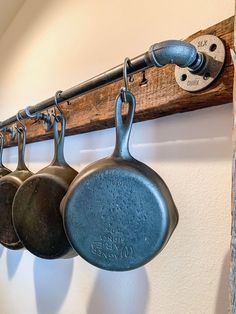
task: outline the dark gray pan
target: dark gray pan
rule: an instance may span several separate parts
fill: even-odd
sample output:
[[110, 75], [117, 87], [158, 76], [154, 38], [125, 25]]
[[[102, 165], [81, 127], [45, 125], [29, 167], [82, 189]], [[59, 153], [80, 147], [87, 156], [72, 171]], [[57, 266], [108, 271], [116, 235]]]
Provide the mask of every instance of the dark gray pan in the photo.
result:
[[[16, 194], [13, 205], [13, 220], [15, 229], [21, 241], [28, 250], [33, 254], [41, 258], [50, 259], [74, 257], [76, 255], [74, 250], [72, 249], [64, 231], [62, 217], [60, 211], [60, 203], [70, 184], [77, 174], [77, 171], [70, 167], [65, 160], [64, 155], [64, 144], [65, 120], [63, 116], [59, 116], [55, 118], [54, 127], [54, 134], [55, 152], [53, 160], [50, 165], [40, 171], [25, 181]], [[58, 124], [61, 124], [61, 131], [59, 135]]]
[[17, 169], [9, 174], [6, 175], [0, 179], [0, 240], [1, 244], [10, 249], [15, 250], [23, 248], [23, 245], [20, 240], [15, 231], [12, 219], [12, 206], [15, 195], [17, 191], [24, 181], [32, 175], [32, 173], [25, 164], [24, 157], [25, 146], [26, 136], [26, 132], [24, 128], [19, 128], [17, 132], [18, 136], [18, 162]]
[[160, 252], [166, 244], [178, 222], [178, 213], [168, 188], [160, 176], [149, 167], [132, 157], [129, 151], [128, 144], [136, 105], [135, 98], [130, 92], [126, 92], [126, 100], [129, 106], [128, 113], [125, 123], [122, 118], [123, 97], [121, 93], [116, 100], [116, 145], [112, 156], [93, 163], [83, 170], [76, 178], [71, 185], [61, 204], [64, 220], [64, 226], [71, 245], [88, 262], [102, 269], [117, 271], [124, 271], [136, 268], [145, 264]]

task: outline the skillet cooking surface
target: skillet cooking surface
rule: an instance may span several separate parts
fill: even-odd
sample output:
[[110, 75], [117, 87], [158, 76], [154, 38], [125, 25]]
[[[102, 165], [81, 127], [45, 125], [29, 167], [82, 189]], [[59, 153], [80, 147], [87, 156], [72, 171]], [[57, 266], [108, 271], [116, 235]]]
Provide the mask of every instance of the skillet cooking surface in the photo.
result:
[[[18, 241], [20, 245], [20, 243], [13, 226], [12, 219], [12, 205], [15, 194], [19, 186], [19, 185], [15, 184], [12, 182], [10, 182], [5, 181], [0, 183], [0, 191], [1, 189], [0, 198], [0, 235], [1, 243], [6, 246], [11, 246], [11, 244], [16, 244]], [[19, 246], [23, 247], [22, 245]]]
[[[119, 167], [113, 166], [91, 172], [83, 177], [77, 184], [77, 188], [68, 200], [65, 213], [65, 226], [72, 245], [79, 254], [92, 264], [108, 270], [120, 270], [136, 268], [137, 267], [153, 258], [166, 240], [168, 228], [168, 220], [165, 201], [162, 194], [153, 183], [152, 181], [131, 165], [131, 167], [122, 167], [122, 161]], [[106, 167], [108, 164], [109, 159], [106, 159]], [[150, 256], [150, 252], [154, 252], [153, 256]]]
[[[38, 174], [33, 176], [24, 183], [19, 190], [20, 196], [15, 198], [14, 207], [18, 209], [14, 211], [14, 224], [19, 237], [22, 241], [27, 249], [34, 254], [41, 257], [52, 258], [56, 258], [55, 252], [57, 252], [58, 257], [67, 252], [69, 245], [64, 232], [62, 218], [59, 210], [60, 206], [60, 202], [67, 190], [67, 187], [60, 178], [57, 178], [48, 174]], [[21, 203], [23, 199], [25, 203]]]

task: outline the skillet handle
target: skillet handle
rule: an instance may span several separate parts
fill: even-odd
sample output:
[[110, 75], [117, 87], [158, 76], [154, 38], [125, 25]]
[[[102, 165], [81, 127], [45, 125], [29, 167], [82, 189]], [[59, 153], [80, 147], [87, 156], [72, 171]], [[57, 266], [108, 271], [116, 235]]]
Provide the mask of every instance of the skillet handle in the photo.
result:
[[[55, 117], [54, 124], [53, 123], [54, 139], [54, 144], [55, 148], [54, 153], [54, 157], [52, 162], [51, 165], [65, 165], [66, 163], [64, 156], [64, 142], [65, 130], [65, 126], [66, 122], [64, 116], [60, 115], [60, 116]], [[61, 131], [59, 132], [58, 128], [59, 122], [61, 125]]]
[[[129, 91], [125, 90], [121, 90], [120, 94], [117, 96], [116, 101], [115, 113], [116, 131], [116, 143], [114, 151], [112, 155], [113, 157], [117, 158], [128, 159], [132, 158], [129, 151], [129, 140], [133, 121], [136, 105], [136, 101], [134, 95]], [[125, 95], [126, 102], [128, 105], [128, 113], [124, 121], [122, 117], [122, 107], [125, 102], [124, 101], [124, 97]]]
[[24, 157], [25, 153], [26, 135], [26, 130], [27, 129], [19, 127], [21, 128], [17, 128], [18, 140], [18, 161], [17, 170], [21, 171], [22, 170], [28, 170], [28, 169], [25, 163]]

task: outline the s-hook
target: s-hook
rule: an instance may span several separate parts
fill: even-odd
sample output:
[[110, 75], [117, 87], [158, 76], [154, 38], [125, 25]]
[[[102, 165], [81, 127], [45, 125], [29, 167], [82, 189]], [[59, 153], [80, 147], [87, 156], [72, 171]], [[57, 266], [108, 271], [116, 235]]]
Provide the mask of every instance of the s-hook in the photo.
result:
[[[55, 93], [54, 99], [55, 107], [54, 106], [54, 111], [53, 115], [56, 121], [59, 122], [60, 118], [61, 119], [65, 121], [65, 116], [62, 110], [59, 105], [59, 99], [62, 92], [63, 91], [59, 90]], [[58, 116], [56, 113], [55, 106], [59, 112], [60, 115]]]
[[1, 130], [3, 132], [9, 133], [10, 135], [10, 139], [13, 140], [14, 140], [16, 135], [16, 131], [14, 127], [10, 126], [12, 127], [6, 127]]
[[[60, 115], [64, 117], [64, 114], [60, 107], [58, 102], [58, 98], [61, 96], [62, 92], [63, 91], [59, 90], [55, 93], [54, 99], [55, 103], [55, 106], [58, 110], [60, 114]], [[55, 116], [56, 118], [56, 114], [55, 112]]]
[[22, 120], [22, 117], [20, 111], [18, 111], [17, 115], [16, 113], [16, 118], [18, 122], [20, 125], [20, 127], [18, 127], [17, 123], [15, 127], [18, 132], [26, 132], [27, 129], [25, 124], [23, 124], [21, 120]]
[[123, 69], [123, 73], [124, 87], [121, 88], [122, 97], [124, 102], [127, 102], [126, 95], [127, 92], [129, 92], [128, 81], [129, 81], [128, 72], [127, 68], [132, 66], [131, 63], [130, 59], [127, 56], [124, 61]]
[[32, 114], [30, 111], [31, 107], [29, 106], [25, 108], [25, 113], [27, 117], [27, 118], [38, 121], [41, 120], [43, 121], [43, 125], [45, 130], [48, 131], [51, 129], [53, 123], [51, 119], [51, 115], [49, 114], [50, 113], [46, 114], [39, 112]]
[[2, 132], [0, 132], [0, 166], [2, 166], [2, 157], [3, 153], [4, 141], [4, 136]]

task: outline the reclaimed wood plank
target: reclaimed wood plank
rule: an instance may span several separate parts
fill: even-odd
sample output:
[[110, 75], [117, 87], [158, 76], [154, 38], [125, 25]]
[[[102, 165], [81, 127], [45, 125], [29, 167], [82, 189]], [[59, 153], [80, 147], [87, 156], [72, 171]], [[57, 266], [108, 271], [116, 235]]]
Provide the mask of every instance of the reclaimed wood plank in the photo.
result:
[[[229, 49], [233, 47], [233, 39], [234, 17], [231, 17], [223, 21], [204, 30], [202, 30], [190, 36], [187, 40], [189, 41], [200, 35], [207, 34], [212, 34], [221, 38], [225, 44], [226, 48], [226, 62], [221, 74], [213, 84], [203, 91], [193, 93], [182, 90], [175, 81], [174, 74], [174, 65], [170, 65], [163, 68], [151, 68], [145, 71], [145, 75], [147, 80], [147, 84], [141, 85], [143, 73], [138, 73], [133, 76], [134, 80], [130, 84], [130, 88], [136, 97], [137, 101], [137, 107], [135, 117], [135, 122], [158, 118], [163, 116], [195, 110], [207, 107], [220, 105], [232, 102], [233, 78], [233, 65]], [[65, 103], [61, 106], [67, 118], [67, 122], [66, 135], [70, 135], [88, 132], [113, 127], [114, 125], [114, 101], [122, 85], [123, 81], [118, 81], [71, 100], [69, 105]], [[30, 119], [27, 123], [27, 144], [52, 138], [52, 132], [46, 132], [42, 126], [42, 122], [34, 123]], [[8, 135], [6, 141], [6, 146], [14, 146], [17, 142], [10, 140]]]

